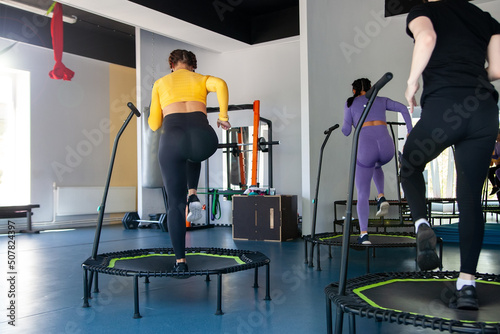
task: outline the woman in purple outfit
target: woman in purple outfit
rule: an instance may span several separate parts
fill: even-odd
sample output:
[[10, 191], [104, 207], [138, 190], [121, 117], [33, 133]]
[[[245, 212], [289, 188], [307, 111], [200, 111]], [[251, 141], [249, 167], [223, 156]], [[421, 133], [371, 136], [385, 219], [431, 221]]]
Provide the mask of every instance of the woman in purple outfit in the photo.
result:
[[[377, 211], [376, 216], [380, 217], [388, 214], [389, 204], [384, 196], [384, 173], [381, 167], [393, 159], [395, 149], [393, 140], [388, 132], [386, 120], [386, 110], [393, 111], [401, 113], [405, 121], [408, 132], [412, 130], [411, 118], [406, 106], [400, 103], [385, 97], [376, 97], [362, 127], [359, 138], [355, 178], [355, 183], [357, 191], [357, 211], [360, 228], [360, 235], [357, 242], [361, 244], [370, 244], [368, 233], [369, 199], [372, 178], [378, 191], [377, 202]], [[351, 132], [352, 128], [357, 126], [364, 108], [368, 101], [365, 94], [371, 87], [371, 81], [365, 78], [354, 80], [352, 85], [353, 96], [348, 99], [344, 108], [344, 120], [342, 128], [343, 135], [348, 136]]]
[[500, 130], [499, 130], [495, 144], [494, 150], [492, 154], [489, 171], [488, 174], [488, 178], [492, 185], [492, 190], [489, 195], [491, 196], [496, 194], [500, 200], [499, 190], [500, 192]]

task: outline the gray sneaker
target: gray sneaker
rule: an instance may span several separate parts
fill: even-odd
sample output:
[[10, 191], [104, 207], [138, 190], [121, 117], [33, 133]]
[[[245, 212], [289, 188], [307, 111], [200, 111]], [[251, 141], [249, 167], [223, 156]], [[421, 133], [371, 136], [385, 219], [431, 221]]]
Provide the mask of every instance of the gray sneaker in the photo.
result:
[[377, 200], [377, 211], [376, 216], [378, 217], [382, 217], [388, 214], [389, 208], [389, 203], [385, 198], [383, 195], [382, 197]]
[[187, 222], [192, 222], [198, 220], [202, 218], [202, 212], [201, 214], [202, 209], [202, 205], [199, 200], [197, 196], [198, 195], [190, 195], [188, 198], [188, 203], [187, 201], [188, 207], [188, 214], [186, 218]]

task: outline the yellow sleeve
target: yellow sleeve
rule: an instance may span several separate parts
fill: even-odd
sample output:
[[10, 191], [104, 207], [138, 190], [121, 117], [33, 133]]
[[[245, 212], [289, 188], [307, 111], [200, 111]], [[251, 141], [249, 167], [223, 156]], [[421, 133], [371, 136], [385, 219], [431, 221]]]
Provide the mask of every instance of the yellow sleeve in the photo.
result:
[[154, 132], [162, 126], [163, 114], [159, 98], [159, 93], [157, 84], [156, 81], [153, 87], [150, 108], [150, 114], [148, 119], [148, 123], [150, 127]]
[[228, 114], [228, 106], [229, 98], [228, 89], [227, 85], [225, 81], [219, 78], [210, 76], [206, 82], [206, 87], [209, 92], [216, 92], [219, 106], [219, 120], [224, 121], [229, 121]]

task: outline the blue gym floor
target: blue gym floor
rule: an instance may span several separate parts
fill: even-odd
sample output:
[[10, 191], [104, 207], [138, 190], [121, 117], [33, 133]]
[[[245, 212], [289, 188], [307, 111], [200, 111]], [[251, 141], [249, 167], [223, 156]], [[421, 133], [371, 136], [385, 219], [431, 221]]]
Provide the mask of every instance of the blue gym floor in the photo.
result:
[[[243, 333], [326, 333], [325, 286], [339, 280], [340, 248], [333, 247], [333, 258], [329, 260], [327, 246], [322, 246], [321, 272], [304, 264], [304, 243], [302, 239], [284, 242], [233, 241], [230, 227], [217, 227], [187, 232], [187, 247], [210, 247], [243, 249], [260, 251], [271, 259], [271, 301], [265, 301], [265, 267], [259, 268], [259, 289], [252, 288], [254, 270], [223, 275], [222, 311], [225, 315], [216, 315], [216, 276], [207, 284], [203, 275], [186, 279], [154, 278], [146, 285], [142, 278], [139, 284], [140, 294], [139, 298], [141, 319], [133, 319], [133, 284], [131, 278], [99, 274], [100, 294], [93, 294], [90, 308], [82, 308], [83, 285], [81, 263], [91, 255], [95, 229], [89, 228], [32, 234], [17, 234], [15, 238], [17, 274], [15, 308], [15, 327], [8, 324], [8, 283], [7, 278], [8, 236], [0, 235], [0, 248], [2, 277], [0, 281], [0, 333], [182, 333]], [[155, 229], [124, 230], [121, 224], [103, 227], [98, 253], [144, 248], [171, 247], [168, 233]], [[415, 271], [415, 248], [377, 248], [376, 257], [370, 261], [371, 272], [398, 271]], [[435, 333], [439, 332], [357, 318], [357, 333]], [[481, 255], [478, 272], [500, 274], [500, 245], [486, 245]], [[349, 278], [365, 274], [365, 252], [350, 249]], [[444, 270], [458, 270], [458, 249], [456, 243], [445, 243], [444, 248]], [[348, 321], [344, 321], [346, 332]]]

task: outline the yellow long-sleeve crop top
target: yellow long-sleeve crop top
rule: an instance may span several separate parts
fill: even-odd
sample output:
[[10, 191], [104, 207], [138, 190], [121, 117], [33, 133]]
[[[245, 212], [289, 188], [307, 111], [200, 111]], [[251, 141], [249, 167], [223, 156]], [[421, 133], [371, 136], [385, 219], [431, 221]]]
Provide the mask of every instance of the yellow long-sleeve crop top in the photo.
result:
[[154, 132], [162, 126], [163, 116], [163, 108], [170, 104], [175, 102], [192, 101], [198, 101], [206, 104], [206, 99], [209, 92], [216, 92], [219, 105], [219, 119], [222, 121], [228, 121], [228, 90], [227, 85], [224, 80], [213, 76], [203, 75], [184, 69], [179, 69], [161, 78], [154, 83], [152, 94], [150, 110], [150, 115], [148, 119], [148, 124]]

